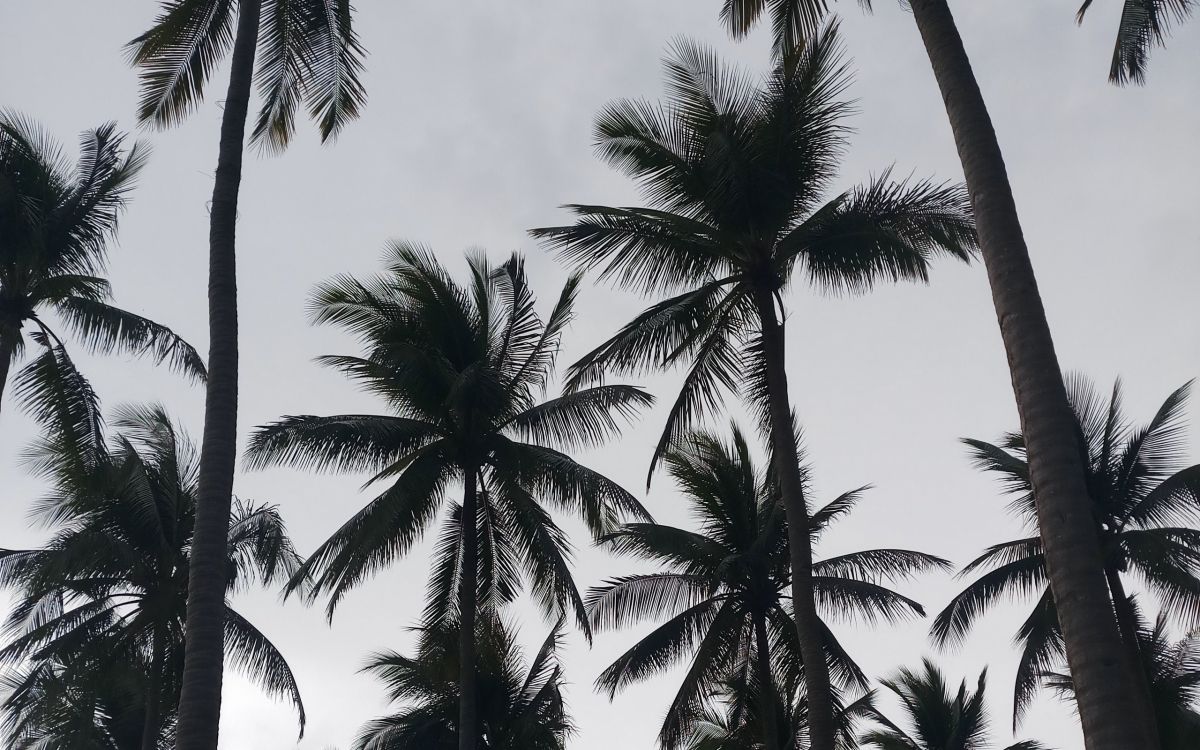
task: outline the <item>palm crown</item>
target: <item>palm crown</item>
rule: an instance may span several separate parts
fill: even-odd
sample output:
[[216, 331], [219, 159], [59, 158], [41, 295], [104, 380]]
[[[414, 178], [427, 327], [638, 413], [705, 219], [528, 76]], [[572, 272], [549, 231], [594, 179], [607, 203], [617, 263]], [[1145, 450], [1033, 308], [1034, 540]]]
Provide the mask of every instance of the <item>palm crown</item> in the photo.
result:
[[[610, 696], [631, 683], [657, 674], [690, 657], [692, 661], [664, 721], [659, 740], [666, 749], [676, 747], [693, 735], [717, 695], [736, 695], [735, 714], [760, 711], [748, 701], [798, 687], [801, 666], [795, 630], [785, 594], [790, 574], [786, 523], [773, 481], [752, 459], [748, 442], [736, 427], [729, 444], [708, 433], [693, 433], [677, 443], [665, 458], [667, 469], [683, 491], [698, 522], [697, 532], [659, 524], [633, 523], [603, 539], [607, 548], [665, 566], [662, 572], [614, 578], [588, 592], [588, 609], [596, 628], [628, 627], [644, 620], [668, 619], [605, 669], [596, 685]], [[825, 619], [859, 618], [872, 622], [925, 614], [920, 604], [884, 586], [889, 580], [904, 579], [927, 570], [948, 568], [947, 560], [905, 549], [878, 549], [845, 554], [813, 563], [815, 597]], [[831, 670], [843, 690], [866, 687], [865, 675], [826, 625], [825, 647]], [[811, 536], [818, 539], [836, 518], [851, 511], [865, 487], [842, 495], [812, 515]], [[759, 659], [770, 665], [768, 678], [755, 668]], [[766, 638], [755, 635], [761, 620]], [[767, 678], [776, 684], [762, 689]]]
[[[409, 549], [435, 518], [451, 483], [457, 481], [479, 492], [475, 518], [464, 518], [461, 505], [454, 503], [435, 553], [428, 615], [433, 621], [456, 613], [453, 593], [476, 574], [483, 603], [499, 606], [519, 593], [523, 575], [547, 611], [574, 610], [584, 630], [588, 624], [568, 566], [569, 543], [544, 506], [578, 514], [596, 536], [613, 530], [624, 516], [648, 517], [635, 498], [611, 481], [548, 445], [571, 448], [595, 445], [612, 435], [623, 418], [651, 402], [649, 396], [633, 386], [599, 386], [540, 402], [538, 397], [551, 375], [561, 333], [569, 322], [579, 279], [570, 279], [545, 322], [538, 316], [519, 255], [495, 269], [481, 257], [470, 257], [471, 283], [465, 288], [455, 283], [427, 250], [399, 243], [390, 249], [387, 274], [367, 282], [344, 276], [318, 287], [313, 299], [313, 320], [337, 325], [357, 334], [367, 349], [365, 356], [325, 356], [320, 362], [338, 369], [386, 402], [391, 415], [292, 416], [258, 430], [247, 453], [255, 467], [280, 462], [317, 469], [372, 472], [370, 483], [389, 481], [388, 487], [321, 545], [300, 570], [292, 585], [312, 579], [312, 595], [330, 592], [329, 612], [347, 590]], [[463, 571], [464, 548], [472, 546], [478, 551], [478, 569]]]
[[[1200, 620], [1200, 578], [1195, 573], [1200, 556], [1200, 532], [1188, 526], [1200, 517], [1200, 465], [1185, 466], [1182, 440], [1184, 433], [1183, 415], [1189, 383], [1172, 393], [1147, 425], [1135, 428], [1123, 414], [1120, 383], [1116, 384], [1107, 402], [1081, 377], [1068, 378], [1068, 394], [1076, 420], [1094, 518], [1104, 558], [1105, 570], [1123, 634], [1129, 641], [1136, 632], [1122, 578], [1133, 571], [1181, 621], [1191, 626]], [[1047, 577], [1041, 541], [1036, 535], [993, 546], [963, 569], [961, 575], [983, 572], [936, 617], [932, 631], [936, 641], [943, 644], [961, 641], [980, 614], [1005, 597], [1038, 595], [1038, 602], [1016, 636], [1022, 651], [1016, 680], [1014, 720], [1018, 720], [1035, 692], [1044, 672], [1064, 659], [1062, 637]], [[1007, 491], [1016, 496], [1010, 507], [1031, 529], [1036, 529], [1036, 512], [1021, 435], [1009, 433], [999, 445], [966, 439], [976, 466], [1000, 476]]]
[[[161, 407], [126, 408], [117, 413], [117, 436], [106, 445], [97, 404], [89, 391], [75, 391], [73, 400], [61, 398], [79, 379], [64, 365], [56, 373], [44, 372], [48, 401], [57, 407], [44, 416], [51, 425], [46, 437], [30, 450], [31, 466], [50, 481], [54, 491], [37, 507], [37, 515], [57, 529], [44, 548], [0, 551], [0, 583], [18, 590], [19, 598], [5, 625], [13, 637], [0, 656], [8, 664], [29, 663], [4, 707], [14, 713], [13, 739], [55, 733], [41, 711], [54, 702], [28, 700], [31, 695], [64, 692], [75, 700], [59, 705], [60, 713], [87, 696], [93, 703], [123, 699], [112, 692], [117, 676], [131, 671], [141, 677], [135, 686], [146, 710], [162, 710], [159, 727], [169, 730], [180, 684], [190, 545], [195, 516], [197, 457], [187, 437], [178, 431]], [[275, 507], [237, 501], [228, 539], [227, 588], [231, 593], [256, 581], [267, 586], [287, 579], [301, 563]], [[226, 613], [225, 638], [231, 661], [270, 692], [294, 703], [303, 730], [304, 710], [294, 678], [284, 658], [259, 630], [230, 607]], [[90, 727], [91, 714], [73, 715]], [[97, 711], [96, 722], [112, 718], [106, 712]]]
[[[563, 674], [556, 655], [562, 638], [561, 621], [550, 633], [530, 664], [524, 665], [513, 631], [493, 612], [482, 617], [477, 628], [480, 711], [480, 748], [487, 750], [562, 750], [572, 729], [562, 696]], [[375, 655], [364, 669], [385, 681], [390, 701], [408, 704], [397, 713], [371, 721], [361, 731], [354, 745], [355, 750], [453, 750], [458, 747], [458, 682], [457, 623], [445, 623], [421, 629], [417, 655], [411, 658], [392, 652]]]
[[[964, 680], [953, 694], [942, 672], [927, 658], [920, 672], [904, 668], [892, 679], [882, 680], [881, 684], [898, 698], [911, 726], [907, 732], [876, 709], [869, 709], [868, 713], [880, 726], [863, 734], [861, 741], [865, 746], [888, 750], [984, 750], [993, 746], [989, 739], [989, 728], [984, 699], [987, 672], [980, 675], [976, 688], [972, 693]], [[1004, 750], [1047, 750], [1041, 743], [1026, 740], [1010, 745]]]
[[0, 392], [2, 396], [9, 369], [26, 348], [25, 326], [35, 325], [34, 339], [48, 348], [63, 344], [43, 314], [49, 310], [91, 350], [149, 354], [201, 379], [204, 375], [203, 361], [192, 347], [160, 324], [110, 305], [111, 289], [104, 275], [107, 243], [112, 239], [135, 179], [145, 163], [147, 152], [142, 145], [124, 148], [125, 137], [110, 123], [83, 133], [78, 163], [72, 168], [57, 145], [33, 123], [10, 113], [0, 113]]
[[816, 288], [831, 292], [864, 291], [881, 279], [926, 279], [932, 257], [940, 252], [968, 260], [976, 241], [965, 192], [960, 186], [890, 181], [888, 170], [870, 183], [833, 196], [826, 196], [846, 144], [848, 105], [842, 96], [849, 79], [835, 25], [827, 26], [791, 59], [777, 66], [762, 85], [720, 63], [711, 51], [679, 41], [666, 64], [669, 99], [659, 106], [637, 100], [612, 103], [597, 120], [596, 136], [601, 156], [639, 181], [650, 204], [642, 209], [578, 205], [567, 206], [579, 219], [576, 225], [533, 230], [578, 267], [600, 267], [602, 276], [649, 294], [675, 294], [650, 307], [571, 368], [569, 383], [576, 387], [610, 373], [691, 364], [673, 407], [650, 468], [695, 419], [718, 404], [716, 393], [750, 381], [750, 394], [761, 396], [765, 381], [759, 335], [761, 307], [773, 305], [800, 270]]
[[139, 107], [139, 119], [167, 127], [180, 121], [201, 100], [207, 80], [233, 46], [236, 15], [253, 2], [260, 17], [257, 44], [261, 51], [255, 74], [262, 103], [251, 138], [269, 148], [283, 149], [292, 140], [296, 108], [306, 106], [311, 117], [316, 121], [323, 141], [336, 136], [349, 120], [357, 116], [366, 99], [361, 80], [364, 51], [352, 26], [352, 10], [349, 0], [174, 0], [167, 2], [152, 28], [129, 43], [132, 62], [142, 69], [142, 96]]

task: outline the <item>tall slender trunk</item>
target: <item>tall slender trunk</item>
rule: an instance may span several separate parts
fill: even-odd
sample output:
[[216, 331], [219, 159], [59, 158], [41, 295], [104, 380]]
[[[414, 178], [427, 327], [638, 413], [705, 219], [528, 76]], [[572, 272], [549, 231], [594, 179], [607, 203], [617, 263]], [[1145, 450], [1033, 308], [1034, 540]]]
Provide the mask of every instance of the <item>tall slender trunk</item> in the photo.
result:
[[1107, 587], [1078, 448], [1074, 422], [996, 134], [946, 0], [910, 0], [910, 5], [942, 95], [973, 205], [982, 252], [1008, 362], [1029, 459], [1029, 466], [1050, 583], [1060, 620], [1088, 750], [1130, 750], [1156, 747], [1139, 722], [1128, 722], [1129, 708], [1143, 700], [1123, 658], [1122, 644]]
[[156, 624], [152, 636], [151, 672], [148, 677], [144, 708], [144, 719], [141, 743], [141, 750], [158, 750], [162, 725], [161, 716], [163, 673], [165, 661], [165, 638], [160, 625]]
[[812, 575], [812, 556], [808, 511], [804, 496], [787, 385], [784, 329], [775, 311], [773, 295], [762, 289], [755, 298], [761, 322], [763, 355], [765, 360], [772, 451], [775, 470], [784, 504], [788, 528], [793, 606], [804, 671], [806, 693], [809, 709], [810, 750], [833, 750], [835, 739], [832, 693], [823, 642], [823, 626], [816, 612]]
[[4, 336], [0, 338], [0, 409], [2, 409], [3, 403], [3, 398], [12, 361], [15, 356], [15, 338]]
[[1161, 744], [1157, 719], [1151, 696], [1151, 688], [1139, 636], [1139, 623], [1134, 607], [1124, 588], [1119, 571], [1109, 564], [1105, 571], [1112, 599], [1130, 667], [1133, 671], [1139, 689], [1147, 699], [1135, 708], [1141, 708], [1148, 733], [1152, 736], [1157, 744]]
[[199, 486], [189, 579], [185, 641], [185, 658], [176, 746], [177, 750], [217, 750], [223, 670], [228, 527], [237, 448], [238, 366], [238, 336], [235, 237], [245, 135], [262, 0], [240, 0], [228, 91], [224, 104], [218, 162], [210, 212], [209, 258], [209, 332], [210, 340], [204, 426], [199, 467]]
[[779, 735], [779, 724], [776, 714], [776, 694], [771, 665], [769, 640], [766, 625], [766, 615], [761, 611], [753, 614], [757, 653], [756, 667], [759, 681], [760, 711], [763, 724], [763, 747], [767, 750], [784, 750]]
[[478, 735], [478, 709], [476, 642], [477, 578], [477, 483], [476, 472], [472, 469], [466, 472], [461, 528], [462, 570], [460, 577], [459, 601], [460, 619], [459, 646], [460, 671], [459, 736], [458, 750], [476, 750]]

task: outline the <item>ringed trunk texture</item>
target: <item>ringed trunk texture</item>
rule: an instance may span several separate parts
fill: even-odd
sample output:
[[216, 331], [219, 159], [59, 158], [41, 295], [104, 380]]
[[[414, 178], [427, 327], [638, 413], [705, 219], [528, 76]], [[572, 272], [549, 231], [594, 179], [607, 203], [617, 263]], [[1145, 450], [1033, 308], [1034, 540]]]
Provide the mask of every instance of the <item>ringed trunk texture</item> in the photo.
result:
[[946, 107], [973, 206], [982, 253], [1005, 348], [1024, 437], [1050, 583], [1061, 623], [1087, 750], [1150, 750], [1156, 746], [1141, 722], [1128, 721], [1130, 708], [1145, 703], [1126, 664], [1123, 645], [1108, 590], [1075, 433], [1074, 422], [994, 128], [946, 0], [911, 0], [910, 5]]
[[760, 685], [761, 712], [763, 725], [763, 746], [765, 750], [784, 750], [779, 736], [779, 725], [776, 715], [776, 697], [771, 666], [769, 638], [767, 633], [765, 613], [756, 613], [754, 624], [758, 655], [756, 666]]
[[185, 657], [176, 745], [177, 750], [217, 750], [224, 656], [225, 594], [227, 579], [227, 541], [236, 454], [238, 391], [238, 336], [235, 237], [245, 135], [261, 9], [261, 0], [240, 0], [228, 92], [224, 103], [218, 161], [210, 212], [209, 315], [210, 348], [195, 527], [190, 567], [185, 636]]
[[763, 352], [765, 361], [773, 461], [784, 504], [788, 528], [793, 606], [804, 671], [804, 678], [809, 710], [810, 750], [833, 750], [835, 739], [832, 692], [828, 667], [824, 650], [823, 628], [816, 611], [813, 587], [811, 538], [809, 532], [809, 516], [804, 495], [787, 386], [784, 329], [776, 314], [772, 294], [764, 291], [755, 296], [761, 322]]
[[151, 673], [148, 679], [144, 710], [144, 720], [141, 743], [141, 750], [158, 750], [161, 730], [162, 681], [165, 659], [165, 646], [162, 628], [156, 625], [152, 637], [152, 650]]
[[460, 577], [459, 600], [460, 619], [459, 648], [460, 667], [459, 750], [476, 750], [478, 734], [478, 704], [476, 648], [477, 570], [477, 488], [475, 471], [469, 471], [464, 482], [464, 497], [461, 528], [462, 560], [462, 573]]

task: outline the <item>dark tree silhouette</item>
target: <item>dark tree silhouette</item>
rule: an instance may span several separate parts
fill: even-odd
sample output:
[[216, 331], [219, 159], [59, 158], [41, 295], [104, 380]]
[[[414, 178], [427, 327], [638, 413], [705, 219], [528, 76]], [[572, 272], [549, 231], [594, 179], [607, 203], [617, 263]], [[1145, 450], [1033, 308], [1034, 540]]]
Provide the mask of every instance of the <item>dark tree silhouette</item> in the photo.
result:
[[[1086, 750], [1127, 750], [1133, 747], [1155, 748], [1148, 698], [1132, 662], [1110, 656], [1121, 652], [1121, 636], [1108, 595], [1099, 546], [1089, 524], [1089, 501], [1062, 375], [995, 130], [947, 0], [907, 0], [943, 99], [964, 173], [1023, 431], [1030, 445], [1032, 484], [1038, 488], [1037, 510], [1051, 587], [1056, 593], [1067, 656], [1078, 686]], [[829, 0], [724, 0], [722, 16], [733, 35], [742, 37], [766, 11], [771, 16], [777, 56], [787, 59], [803, 40], [814, 38], [829, 8]], [[814, 736], [814, 750], [831, 750], [832, 735], [825, 731]], [[860, 6], [870, 9], [871, 0], [860, 0]], [[1129, 721], [1131, 711], [1145, 719]], [[1159, 6], [1160, 0], [1145, 0]]]
[[[588, 592], [588, 610], [597, 629], [627, 627], [648, 619], [661, 623], [607, 668], [597, 680], [597, 687], [611, 697], [620, 689], [690, 660], [689, 667], [664, 719], [658, 742], [667, 750], [681, 747], [695, 734], [714, 695], [730, 696], [733, 716], [758, 716], [758, 734], [767, 750], [793, 748], [798, 728], [794, 701], [808, 663], [801, 656], [786, 595], [790, 576], [787, 523], [772, 474], [754, 465], [747, 441], [736, 426], [729, 444], [709, 433], [691, 433], [673, 444], [664, 458], [668, 472], [685, 495], [699, 527], [694, 531], [650, 523], [633, 523], [604, 538], [606, 548], [662, 565], [662, 572], [613, 578]], [[925, 615], [921, 605], [884, 585], [933, 569], [949, 569], [947, 560], [907, 549], [874, 549], [845, 554], [813, 562], [813, 589], [821, 620], [822, 648], [827, 669], [836, 677], [835, 693], [865, 689], [869, 682], [825, 621], [856, 617], [872, 624]], [[852, 510], [865, 487], [841, 495], [812, 515], [809, 537], [815, 542], [834, 520]]]
[[[496, 614], [488, 612], [480, 615], [476, 629], [479, 707], [477, 747], [486, 750], [562, 750], [573, 729], [562, 697], [563, 677], [557, 656], [562, 636], [562, 622], [555, 626], [529, 665], [524, 664], [512, 630]], [[375, 655], [363, 670], [378, 676], [386, 685], [390, 701], [406, 704], [396, 713], [369, 722], [358, 735], [353, 750], [454, 750], [458, 747], [459, 691], [459, 633], [456, 623], [444, 621], [434, 626], [421, 629], [417, 655], [411, 658], [393, 652]]]
[[[1171, 393], [1147, 425], [1133, 426], [1124, 414], [1120, 382], [1114, 386], [1107, 403], [1083, 377], [1068, 378], [1068, 393], [1075, 417], [1092, 505], [1093, 530], [1102, 547], [1104, 568], [1126, 650], [1139, 662], [1139, 624], [1124, 578], [1135, 573], [1186, 627], [1200, 625], [1200, 531], [1192, 528], [1200, 519], [1200, 465], [1186, 466], [1183, 442], [1186, 426], [1183, 419], [1190, 382]], [[1044, 672], [1059, 665], [1066, 654], [1053, 596], [1048, 585], [1042, 541], [1036, 535], [995, 545], [965, 567], [961, 575], [978, 575], [936, 618], [931, 632], [939, 645], [960, 642], [980, 615], [999, 602], [1014, 596], [1037, 598], [1037, 603], [1016, 636], [1021, 652], [1015, 687], [1014, 726], [1033, 698]], [[1009, 433], [997, 445], [965, 439], [977, 467], [1000, 476], [1006, 490], [1015, 497], [1010, 507], [1031, 532], [1036, 529], [1036, 508], [1023, 437]]]
[[79, 161], [72, 166], [49, 136], [32, 122], [12, 113], [0, 112], [0, 399], [3, 395], [12, 369], [26, 349], [25, 327], [33, 327], [32, 338], [46, 348], [63, 344], [46, 312], [51, 311], [90, 351], [147, 354], [201, 380], [205, 374], [204, 364], [194, 349], [166, 327], [112, 305], [110, 284], [104, 277], [107, 244], [114, 234], [136, 177], [146, 162], [147, 148], [140, 144], [124, 149], [125, 137], [110, 123], [82, 133]]
[[[16, 636], [0, 651], [0, 662], [25, 668], [5, 704], [11, 742], [31, 742], [30, 748], [71, 747], [68, 731], [102, 731], [115, 742], [119, 731], [128, 733], [128, 712], [135, 710], [141, 721], [135, 736], [142, 750], [156, 750], [174, 725], [182, 677], [188, 574], [196, 514], [198, 463], [193, 446], [159, 406], [126, 408], [117, 412], [115, 437], [106, 442], [95, 397], [67, 361], [42, 358], [23, 385], [37, 390], [48, 431], [30, 451], [31, 466], [52, 485], [51, 493], [35, 507], [36, 515], [55, 531], [44, 547], [28, 550], [0, 550], [0, 582], [19, 594], [5, 627]], [[236, 501], [228, 537], [226, 591], [284, 582], [301, 564], [275, 507]], [[289, 665], [269, 640], [245, 618], [226, 605], [224, 639], [231, 662], [270, 693], [290, 700], [297, 709], [302, 734], [306, 715]], [[141, 697], [142, 705], [128, 706], [129, 697]], [[125, 710], [123, 717], [108, 710], [114, 705]]]
[[835, 25], [828, 25], [773, 69], [761, 84], [719, 62], [713, 52], [686, 42], [678, 43], [666, 65], [669, 97], [660, 105], [639, 101], [615, 101], [597, 120], [596, 135], [601, 157], [638, 180], [649, 205], [638, 209], [577, 205], [567, 207], [580, 218], [575, 225], [533, 230], [579, 268], [602, 268], [601, 275], [649, 295], [672, 295], [650, 307], [571, 368], [570, 387], [580, 387], [610, 373], [686, 366], [687, 373], [650, 464], [651, 473], [672, 440], [684, 433], [694, 421], [717, 408], [722, 391], [743, 394], [758, 413], [770, 443], [791, 535], [792, 592], [798, 636], [806, 664], [806, 691], [811, 709], [814, 748], [828, 750], [833, 740], [832, 696], [821, 650], [822, 632], [813, 592], [807, 509], [794, 444], [786, 364], [784, 296], [798, 276], [825, 292], [864, 292], [880, 281], [927, 280], [931, 261], [940, 254], [969, 260], [976, 240], [965, 193], [960, 187], [929, 182], [893, 182], [887, 170], [868, 184], [833, 196], [827, 194], [846, 144], [847, 102], [843, 96], [849, 77]]
[[231, 52], [229, 80], [223, 107], [218, 158], [210, 209], [208, 299], [209, 303], [209, 371], [200, 459], [199, 511], [189, 593], [186, 661], [177, 750], [217, 750], [224, 655], [224, 566], [236, 459], [239, 350], [235, 238], [245, 136], [253, 83], [257, 80], [263, 102], [251, 137], [268, 149], [284, 149], [292, 137], [297, 107], [305, 106], [318, 125], [323, 142], [332, 138], [361, 110], [366, 98], [360, 79], [364, 52], [353, 29], [350, 0], [163, 0], [153, 27], [130, 43], [131, 61], [141, 72], [140, 120], [164, 127], [180, 122], [202, 98], [209, 76]]
[[470, 285], [457, 285], [428, 250], [397, 243], [388, 251], [386, 275], [366, 281], [341, 276], [319, 287], [311, 303], [315, 323], [336, 325], [356, 334], [366, 349], [365, 356], [329, 356], [320, 358], [386, 402], [390, 415], [291, 416], [257, 430], [247, 451], [252, 466], [285, 463], [308, 469], [372, 472], [369, 484], [387, 482], [388, 486], [317, 549], [294, 578], [292, 588], [311, 585], [311, 596], [329, 593], [329, 614], [348, 590], [407, 551], [435, 520], [453, 482], [463, 485], [462, 504], [451, 503], [435, 553], [425, 620], [431, 625], [448, 618], [461, 623], [460, 749], [474, 750], [479, 732], [474, 637], [477, 610], [506, 604], [527, 584], [543, 609], [554, 615], [573, 611], [581, 628], [591, 633], [569, 566], [571, 545], [546, 508], [556, 508], [579, 516], [596, 536], [613, 531], [625, 517], [649, 518], [637, 499], [610, 480], [574, 461], [563, 451], [601, 444], [618, 431], [622, 421], [652, 401], [648, 394], [631, 386], [605, 385], [540, 399], [553, 370], [561, 335], [571, 319], [579, 277], [570, 278], [545, 322], [538, 316], [520, 255], [495, 268], [480, 256], [470, 257]]

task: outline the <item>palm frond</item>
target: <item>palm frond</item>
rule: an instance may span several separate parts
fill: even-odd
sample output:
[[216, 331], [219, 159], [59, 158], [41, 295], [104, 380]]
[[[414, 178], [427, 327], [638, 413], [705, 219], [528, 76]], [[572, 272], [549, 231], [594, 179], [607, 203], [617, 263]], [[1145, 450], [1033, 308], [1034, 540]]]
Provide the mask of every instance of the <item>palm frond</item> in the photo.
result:
[[261, 427], [252, 435], [246, 450], [246, 462], [249, 468], [258, 469], [280, 464], [287, 464], [310, 470], [346, 472], [379, 471], [408, 455], [426, 448], [439, 436], [436, 426], [420, 420], [380, 415], [340, 415], [328, 417], [302, 415], [284, 417], [277, 421]]
[[225, 626], [225, 636], [226, 652], [233, 665], [261, 687], [272, 697], [282, 697], [290, 701], [297, 712], [299, 724], [299, 738], [303, 737], [306, 720], [305, 711], [297, 683], [289, 665], [274, 645], [252, 624], [231, 608], [227, 607]]
[[139, 120], [161, 126], [170, 126], [182, 120], [201, 100], [207, 79], [233, 45], [235, 3], [231, 0], [168, 0], [151, 28], [128, 44], [131, 63], [141, 69], [141, 96], [138, 108]]
[[812, 283], [831, 292], [866, 292], [880, 279], [893, 281], [908, 280], [927, 281], [930, 264], [938, 254], [945, 254], [966, 261], [972, 260], [977, 243], [969, 199], [963, 186], [922, 180], [914, 183], [892, 181], [889, 169], [870, 182], [835, 198], [780, 241], [781, 262], [788, 262], [794, 257], [803, 262]]
[[1044, 589], [1048, 584], [1043, 556], [1039, 554], [1008, 562], [972, 581], [965, 590], [956, 596], [935, 618], [930, 633], [935, 643], [942, 647], [961, 642], [976, 619], [988, 608], [1005, 596], [1027, 596]]
[[202, 382], [207, 376], [204, 360], [192, 346], [168, 328], [153, 321], [99, 301], [78, 297], [69, 297], [58, 301], [54, 308], [89, 348], [100, 353], [125, 352], [137, 355], [149, 355], [158, 363], [166, 362], [173, 368]]

